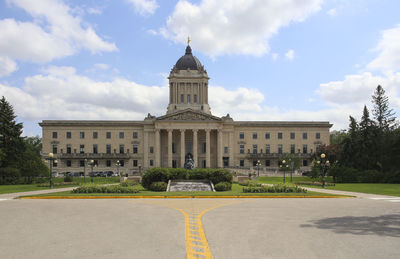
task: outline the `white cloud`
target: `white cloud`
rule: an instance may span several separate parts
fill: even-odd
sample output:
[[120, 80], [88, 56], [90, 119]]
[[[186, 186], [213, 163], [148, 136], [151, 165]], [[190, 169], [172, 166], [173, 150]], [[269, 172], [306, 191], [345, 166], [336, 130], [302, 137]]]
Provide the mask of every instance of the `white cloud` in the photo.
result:
[[269, 39], [283, 27], [295, 22], [301, 22], [311, 15], [319, 11], [323, 0], [305, 0], [301, 1], [295, 0], [276, 1], [256, 0], [239, 1], [235, 0], [226, 0], [222, 1], [212, 0], [203, 0], [198, 4], [193, 4], [185, 0], [180, 0], [175, 7], [174, 11], [171, 16], [167, 19], [166, 26], [160, 30], [161, 34], [165, 37], [176, 42], [185, 43], [188, 35], [192, 38], [192, 45], [197, 49], [211, 56], [227, 54], [246, 54], [258, 56], [268, 53], [270, 48], [268, 43]]
[[127, 1], [131, 4], [132, 4], [136, 12], [143, 16], [148, 15], [152, 15], [159, 6], [156, 0], [125, 0]]
[[4, 57], [0, 56], [0, 77], [6, 76], [12, 73], [18, 69], [16, 62], [15, 62], [11, 59], [7, 57]]
[[92, 53], [97, 53], [105, 51], [113, 51], [117, 50], [115, 44], [105, 41], [95, 32], [93, 28], [82, 21], [80, 17], [72, 15], [71, 9], [61, 1], [44, 0], [40, 1], [16, 0], [8, 0], [9, 6], [15, 6], [23, 9], [33, 17], [33, 22], [21, 21], [17, 21], [14, 19], [6, 19], [0, 20], [0, 56], [6, 56], [11, 59], [39, 63], [48, 62], [54, 59], [72, 55], [83, 49], [87, 49]]
[[373, 70], [378, 70], [386, 72], [400, 71], [400, 25], [397, 25], [396, 27], [382, 31], [382, 36], [375, 50], [379, 52], [378, 56], [367, 65], [367, 68]]
[[285, 54], [285, 58], [288, 60], [293, 60], [295, 55], [295, 51], [292, 49], [288, 50]]
[[329, 10], [328, 9], [327, 14], [330, 16], [336, 16], [337, 14], [337, 9], [335, 8], [333, 8]]
[[105, 70], [109, 69], [109, 65], [108, 64], [100, 63], [96, 63], [94, 66], [95, 69], [100, 70]]
[[103, 10], [103, 8], [101, 7], [91, 7], [87, 9], [87, 11], [89, 14], [93, 14], [98, 15], [102, 14]]
[[277, 60], [279, 58], [279, 54], [277, 53], [272, 53], [272, 58], [273, 60]]

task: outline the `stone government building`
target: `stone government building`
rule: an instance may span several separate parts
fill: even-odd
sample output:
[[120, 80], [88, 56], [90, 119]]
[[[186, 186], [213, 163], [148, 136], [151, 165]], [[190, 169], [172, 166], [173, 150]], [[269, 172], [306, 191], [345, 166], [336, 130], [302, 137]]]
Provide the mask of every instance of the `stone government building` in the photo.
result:
[[302, 158], [302, 170], [308, 170], [314, 153], [320, 144], [329, 144], [329, 130], [332, 125], [328, 122], [301, 121], [235, 121], [228, 114], [222, 117], [212, 116], [208, 102], [208, 84], [209, 78], [206, 71], [198, 59], [192, 55], [192, 48], [188, 45], [184, 56], [180, 58], [172, 69], [169, 76], [169, 103], [166, 115], [158, 117], [153, 116], [149, 113], [143, 121], [45, 120], [38, 124], [42, 127], [43, 145], [43, 156], [46, 157], [52, 151], [59, 162], [53, 166], [53, 172], [57, 175], [68, 173], [78, 173], [83, 175], [85, 161], [94, 160], [97, 167], [94, 171], [116, 171], [116, 162], [120, 161], [120, 172], [135, 174], [152, 167], [183, 167], [185, 162], [185, 156], [190, 153], [193, 157], [195, 167], [250, 169], [255, 166], [258, 160], [262, 163], [262, 170], [275, 171], [278, 167], [279, 159], [286, 153], [296, 154]]

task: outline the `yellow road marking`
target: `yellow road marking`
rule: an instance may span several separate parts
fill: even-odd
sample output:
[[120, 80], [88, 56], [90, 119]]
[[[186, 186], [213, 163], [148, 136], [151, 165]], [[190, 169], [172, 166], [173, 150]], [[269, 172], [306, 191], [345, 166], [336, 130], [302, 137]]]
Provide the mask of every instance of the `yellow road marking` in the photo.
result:
[[209, 211], [216, 208], [241, 202], [242, 201], [224, 200], [217, 200], [211, 199], [207, 200], [203, 199], [199, 200], [193, 199], [189, 199], [183, 200], [180, 199], [176, 200], [147, 200], [143, 202], [158, 205], [175, 209], [179, 211], [184, 215], [185, 221], [185, 233], [186, 251], [187, 259], [192, 259], [196, 258], [209, 259], [213, 258], [204, 230], [201, 219], [204, 214]]

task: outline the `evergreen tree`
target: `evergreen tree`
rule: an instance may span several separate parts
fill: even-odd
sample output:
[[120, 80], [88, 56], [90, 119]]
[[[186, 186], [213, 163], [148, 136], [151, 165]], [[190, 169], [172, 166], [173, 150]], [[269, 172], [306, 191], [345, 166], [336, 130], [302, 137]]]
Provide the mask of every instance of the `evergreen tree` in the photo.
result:
[[358, 161], [358, 169], [369, 170], [376, 169], [378, 160], [377, 154], [376, 135], [376, 130], [375, 123], [370, 118], [369, 112], [366, 106], [364, 106], [362, 118], [361, 118], [359, 131], [360, 135], [360, 141], [358, 144], [359, 148]]
[[374, 117], [377, 122], [378, 126], [378, 127], [381, 131], [385, 131], [392, 130], [395, 126], [395, 118], [394, 113], [392, 109], [389, 109], [389, 102], [384, 90], [380, 85], [378, 85], [372, 97], [372, 101], [374, 105], [373, 112]]
[[4, 96], [0, 100], [0, 148], [4, 153], [4, 158], [1, 167], [16, 167], [19, 165], [22, 158], [22, 154], [24, 151], [24, 145], [21, 136], [23, 127], [22, 123], [17, 123], [13, 108], [7, 101]]

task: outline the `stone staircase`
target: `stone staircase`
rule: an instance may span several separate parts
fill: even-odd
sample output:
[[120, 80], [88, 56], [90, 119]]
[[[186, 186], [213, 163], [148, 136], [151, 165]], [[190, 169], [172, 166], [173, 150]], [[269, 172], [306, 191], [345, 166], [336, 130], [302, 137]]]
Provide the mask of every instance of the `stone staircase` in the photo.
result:
[[210, 181], [206, 180], [170, 180], [168, 184], [167, 191], [168, 192], [192, 191], [194, 192], [199, 191], [215, 191], [213, 185]]

